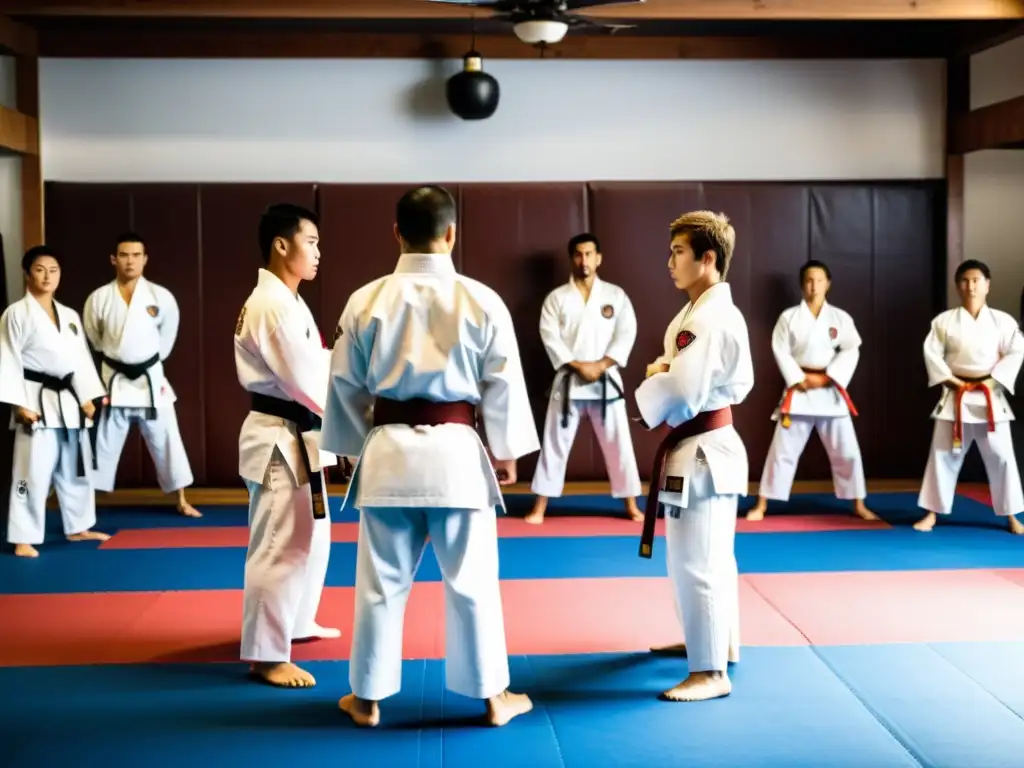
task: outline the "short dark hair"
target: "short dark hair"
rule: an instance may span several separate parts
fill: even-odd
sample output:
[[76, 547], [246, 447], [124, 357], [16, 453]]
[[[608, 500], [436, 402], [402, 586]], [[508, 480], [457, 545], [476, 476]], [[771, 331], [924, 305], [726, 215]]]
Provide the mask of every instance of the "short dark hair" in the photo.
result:
[[265, 264], [269, 264], [274, 240], [279, 237], [288, 240], [292, 239], [301, 227], [303, 221], [308, 221], [319, 228], [319, 221], [317, 215], [312, 211], [301, 206], [288, 203], [280, 203], [269, 206], [261, 217], [258, 230], [258, 237], [260, 252]]
[[799, 277], [801, 284], [802, 284], [808, 271], [815, 268], [822, 270], [825, 275], [827, 280], [831, 281], [831, 274], [827, 265], [820, 261], [811, 259], [802, 265], [799, 272]]
[[55, 259], [60, 265], [60, 259], [58, 253], [50, 246], [43, 244], [29, 249], [24, 255], [22, 259], [22, 268], [24, 273], [28, 274], [35, 261], [39, 258], [45, 256], [49, 256]]
[[444, 187], [437, 185], [428, 185], [407, 191], [397, 203], [395, 221], [399, 235], [412, 250], [425, 250], [429, 244], [444, 236], [449, 226], [455, 224], [457, 219], [457, 207], [454, 198]]
[[125, 243], [133, 243], [137, 242], [143, 245], [143, 251], [145, 251], [146, 245], [145, 240], [135, 231], [128, 230], [120, 233], [116, 238], [114, 242], [114, 253], [116, 254], [119, 247]]
[[955, 272], [954, 282], [959, 282], [967, 271], [974, 270], [980, 271], [987, 280], [991, 281], [991, 273], [989, 267], [984, 263], [978, 260], [973, 259], [969, 259], [962, 262], [957, 268]]
[[593, 234], [589, 232], [585, 232], [576, 235], [569, 240], [567, 250], [570, 257], [574, 255], [577, 248], [581, 245], [588, 243], [593, 243], [596, 251], [600, 254], [601, 250], [600, 242], [597, 237]]

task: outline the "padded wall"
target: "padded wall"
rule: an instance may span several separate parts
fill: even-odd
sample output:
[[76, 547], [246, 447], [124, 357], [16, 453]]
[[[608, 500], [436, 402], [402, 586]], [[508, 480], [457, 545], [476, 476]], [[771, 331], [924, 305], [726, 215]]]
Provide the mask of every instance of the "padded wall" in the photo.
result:
[[[853, 314], [864, 340], [863, 358], [849, 390], [862, 412], [857, 424], [869, 478], [919, 477], [926, 461], [933, 396], [927, 390], [920, 348], [930, 320], [940, 309], [938, 282], [944, 275], [942, 182], [828, 183], [624, 183], [450, 184], [460, 203], [460, 235], [454, 261], [461, 272], [490, 284], [502, 295], [514, 316], [539, 428], [552, 372], [538, 337], [538, 317], [545, 293], [569, 278], [565, 241], [586, 228], [602, 239], [604, 278], [624, 286], [636, 307], [639, 335], [625, 374], [628, 392], [639, 384], [646, 364], [659, 353], [664, 327], [686, 301], [666, 279], [668, 222], [687, 209], [708, 208], [729, 214], [737, 230], [737, 248], [729, 280], [749, 325], [758, 384], [735, 416], [750, 453], [751, 480], [758, 480], [774, 425], [769, 419], [783, 386], [769, 348], [771, 330], [781, 310], [799, 301], [797, 270], [810, 257], [827, 261], [834, 274], [832, 301]], [[271, 201], [292, 201], [317, 208], [322, 218], [322, 260], [319, 280], [302, 288], [328, 341], [349, 293], [365, 282], [392, 270], [397, 250], [392, 233], [393, 207], [405, 185], [225, 184], [47, 184], [47, 236], [66, 256], [60, 299], [79, 309], [90, 291], [112, 277], [111, 240], [122, 228], [138, 229], [147, 240], [150, 259], [146, 275], [176, 293], [182, 312], [181, 335], [166, 369], [179, 398], [179, 419], [199, 487], [237, 487], [237, 434], [247, 406], [234, 372], [231, 336], [239, 308], [253, 285], [260, 262], [255, 239], [259, 214]], [[154, 487], [156, 478], [138, 435], [132, 434], [119, 471], [118, 487]], [[568, 480], [604, 479], [603, 461], [588, 427], [582, 427], [570, 461]], [[830, 477], [823, 451], [814, 439], [797, 474], [801, 480]], [[638, 429], [634, 433], [642, 477], [647, 478], [657, 438]], [[520, 465], [521, 480], [532, 476], [535, 456]]]

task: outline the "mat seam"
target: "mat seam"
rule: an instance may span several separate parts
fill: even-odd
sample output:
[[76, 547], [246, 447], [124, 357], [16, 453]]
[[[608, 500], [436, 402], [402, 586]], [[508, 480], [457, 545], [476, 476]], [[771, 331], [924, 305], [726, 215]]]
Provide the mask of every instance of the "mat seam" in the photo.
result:
[[[559, 739], [554, 724], [547, 706], [544, 702], [538, 702], [541, 703], [545, 719], [551, 732], [555, 745], [559, 761], [562, 768], [566, 768], [566, 763]], [[534, 682], [539, 682], [539, 677], [535, 669], [529, 656], [524, 654], [522, 657], [526, 665], [529, 670]]]
[[838, 672], [822, 655], [818, 648], [801, 628], [792, 620], [748, 577], [743, 580], [779, 615], [803, 637], [807, 640], [809, 649], [850, 693], [882, 728], [899, 744], [912, 759], [924, 768], [929, 764], [899, 736], [842, 676]]
[[934, 646], [939, 643], [923, 643], [928, 649], [959, 673], [987, 694], [1017, 718], [1024, 721], [1024, 714], [1019, 713], [1010, 706], [992, 691], [978, 680], [970, 675], [955, 662], [943, 654]]

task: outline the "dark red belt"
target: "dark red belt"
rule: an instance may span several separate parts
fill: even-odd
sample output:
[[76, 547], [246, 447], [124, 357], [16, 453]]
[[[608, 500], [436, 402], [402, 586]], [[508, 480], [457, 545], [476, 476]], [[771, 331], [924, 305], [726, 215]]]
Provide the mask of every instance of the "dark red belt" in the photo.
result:
[[[797, 389], [797, 385], [788, 388], [785, 393], [780, 408], [781, 424], [785, 429], [791, 426], [790, 410], [794, 393]], [[859, 415], [850, 396], [845, 388], [829, 378], [831, 385], [844, 400], [849, 410], [851, 416], [855, 417]], [[808, 369], [801, 369], [805, 374], [809, 373], [827, 375], [824, 370]]]
[[477, 428], [476, 406], [466, 401], [440, 402], [417, 398], [406, 400], [397, 400], [379, 397], [375, 401], [373, 411], [373, 427], [389, 425], [434, 426], [445, 424], [462, 424]]
[[645, 509], [639, 556], [648, 559], [652, 557], [657, 513], [659, 505], [658, 496], [664, 482], [665, 465], [668, 454], [686, 439], [733, 424], [731, 406], [720, 409], [699, 413], [692, 419], [674, 428], [664, 429], [667, 433], [656, 450]]

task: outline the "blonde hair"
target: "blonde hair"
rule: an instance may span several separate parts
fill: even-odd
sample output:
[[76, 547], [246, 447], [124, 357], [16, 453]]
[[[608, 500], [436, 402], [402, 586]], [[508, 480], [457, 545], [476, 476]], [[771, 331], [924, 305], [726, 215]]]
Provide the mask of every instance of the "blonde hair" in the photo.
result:
[[684, 234], [688, 236], [688, 240], [697, 257], [712, 249], [716, 254], [716, 266], [722, 278], [726, 277], [731, 261], [735, 245], [736, 233], [727, 216], [723, 213], [716, 213], [709, 211], [695, 211], [682, 214], [670, 224], [670, 235], [672, 239]]

